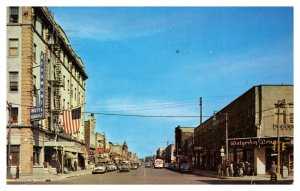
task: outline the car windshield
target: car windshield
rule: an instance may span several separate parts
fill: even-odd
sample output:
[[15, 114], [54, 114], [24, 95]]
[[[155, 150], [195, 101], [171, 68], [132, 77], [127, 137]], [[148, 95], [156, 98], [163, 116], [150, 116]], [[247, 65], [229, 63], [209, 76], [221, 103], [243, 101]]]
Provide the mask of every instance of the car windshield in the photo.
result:
[[96, 167], [103, 166], [105, 165], [103, 164], [99, 163], [101, 164], [97, 164]]

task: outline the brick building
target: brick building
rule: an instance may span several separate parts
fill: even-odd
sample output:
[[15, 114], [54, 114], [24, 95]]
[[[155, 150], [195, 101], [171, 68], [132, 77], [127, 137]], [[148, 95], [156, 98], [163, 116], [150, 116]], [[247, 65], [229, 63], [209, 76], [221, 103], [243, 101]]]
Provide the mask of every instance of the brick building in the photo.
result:
[[[293, 85], [259, 85], [253, 87], [228, 105], [220, 111], [200, 125], [195, 130], [194, 139], [195, 167], [205, 169], [215, 169], [219, 163], [227, 159], [221, 157], [220, 149], [223, 147], [228, 155], [228, 160], [236, 164], [240, 161], [251, 162], [254, 166], [254, 174], [265, 174], [269, 172], [272, 162], [277, 160], [277, 148], [274, 152], [272, 148], [273, 144], [277, 144], [279, 139], [280, 145], [285, 144], [285, 149], [280, 149], [280, 166], [284, 165], [288, 167], [289, 173], [293, 173], [293, 146], [294, 124], [294, 109]], [[226, 128], [227, 130], [228, 151], [226, 151]]]
[[176, 161], [179, 163], [183, 162], [187, 162], [187, 157], [186, 153], [187, 153], [186, 147], [184, 147], [186, 140], [194, 136], [194, 127], [183, 127], [177, 126], [175, 129], [175, 147], [174, 154], [176, 157]]

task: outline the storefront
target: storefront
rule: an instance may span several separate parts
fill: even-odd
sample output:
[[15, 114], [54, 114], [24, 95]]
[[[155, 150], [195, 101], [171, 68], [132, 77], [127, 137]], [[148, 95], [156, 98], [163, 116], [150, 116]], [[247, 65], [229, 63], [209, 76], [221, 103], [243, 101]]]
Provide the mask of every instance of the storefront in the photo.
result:
[[278, 161], [278, 154], [280, 158], [279, 162], [281, 167], [284, 166], [288, 167], [289, 174], [293, 173], [293, 137], [280, 137], [280, 147], [278, 152], [277, 146], [278, 138], [276, 137], [270, 137], [268, 138], [236, 138], [228, 140], [229, 150], [229, 160], [235, 163], [239, 163], [241, 161], [246, 162], [253, 163], [254, 170], [254, 174], [268, 174], [270, 170], [272, 162], [273, 160], [277, 165]]

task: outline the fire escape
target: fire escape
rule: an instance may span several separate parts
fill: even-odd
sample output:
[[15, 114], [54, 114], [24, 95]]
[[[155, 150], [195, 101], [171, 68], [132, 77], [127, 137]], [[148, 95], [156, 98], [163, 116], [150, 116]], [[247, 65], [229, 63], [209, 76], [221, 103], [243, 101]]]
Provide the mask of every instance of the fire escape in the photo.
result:
[[54, 80], [50, 81], [52, 82], [52, 86], [54, 89], [54, 107], [52, 111], [53, 120], [54, 128], [55, 126], [55, 131], [58, 131], [59, 133], [61, 126], [60, 117], [62, 109], [61, 104], [61, 87], [65, 86], [64, 85], [62, 81], [62, 74], [61, 70], [62, 64], [60, 61], [60, 52], [61, 48], [59, 44], [57, 43], [55, 43], [53, 47], [54, 55]]

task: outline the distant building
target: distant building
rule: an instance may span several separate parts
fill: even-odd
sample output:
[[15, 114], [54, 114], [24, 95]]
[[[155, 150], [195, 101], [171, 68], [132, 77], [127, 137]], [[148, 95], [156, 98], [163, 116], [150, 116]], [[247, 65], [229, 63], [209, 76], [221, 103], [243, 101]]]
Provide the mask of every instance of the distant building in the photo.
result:
[[165, 162], [167, 163], [171, 163], [176, 161], [176, 158], [174, 154], [175, 149], [175, 145], [173, 144], [169, 144], [165, 149]]
[[164, 159], [165, 155], [164, 157], [165, 152], [165, 148], [161, 147], [157, 149], [156, 153], [156, 157], [159, 158]]
[[97, 143], [96, 136], [96, 119], [93, 113], [92, 113], [88, 116], [88, 120], [86, 120], [84, 124], [85, 124], [85, 144], [87, 151], [89, 154], [89, 162], [95, 163], [95, 151]]
[[176, 161], [180, 163], [186, 161], [186, 157], [185, 153], [187, 152], [185, 149], [184, 144], [187, 139], [192, 136], [193, 138], [194, 134], [194, 127], [183, 127], [177, 126], [175, 129], [175, 149], [174, 153], [176, 157]]

